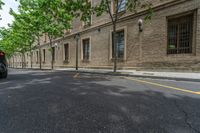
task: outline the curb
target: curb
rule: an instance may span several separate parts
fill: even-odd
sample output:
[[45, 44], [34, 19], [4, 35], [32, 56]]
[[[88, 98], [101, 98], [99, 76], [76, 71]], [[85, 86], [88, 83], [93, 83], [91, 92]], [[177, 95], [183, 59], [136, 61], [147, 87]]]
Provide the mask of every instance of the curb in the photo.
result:
[[[13, 69], [22, 70], [35, 70], [40, 71], [38, 70], [43, 71], [47, 71], [48, 70], [48, 71], [52, 69], [46, 69], [33, 68], [22, 68], [24, 69], [20, 68], [13, 68], [9, 67], [9, 69]], [[56, 70], [51, 70], [54, 71]]]
[[184, 81], [199, 82], [200, 82], [200, 79], [184, 78], [167, 77], [157, 76], [141, 75], [127, 74], [121, 73], [105, 72], [95, 72], [83, 71], [79, 70], [81, 71], [69, 70], [56, 70], [54, 71], [58, 71], [73, 72], [85, 73], [96, 74], [106, 75], [115, 76], [122, 76], [131, 77], [144, 78], [159, 79], [165, 79], [169, 80]]
[[[115, 73], [111, 72], [106, 72], [88, 71], [78, 70], [80, 71], [72, 70], [52, 70], [53, 71], [62, 72], [60, 71], [67, 72], [76, 72], [83, 73], [98, 74], [104, 75], [117, 76], [119, 77], [120, 76], [132, 77], [143, 78], [158, 79], [174, 80], [177, 81], [185, 81], [196, 82], [200, 82], [200, 79], [185, 78], [173, 77], [169, 77], [157, 76], [145, 75], [141, 75], [131, 74], [119, 72]], [[20, 68], [10, 68], [13, 69], [29, 70], [48, 71], [49, 71], [52, 69], [44, 69], [32, 68], [34, 69], [28, 68], [24, 69]]]

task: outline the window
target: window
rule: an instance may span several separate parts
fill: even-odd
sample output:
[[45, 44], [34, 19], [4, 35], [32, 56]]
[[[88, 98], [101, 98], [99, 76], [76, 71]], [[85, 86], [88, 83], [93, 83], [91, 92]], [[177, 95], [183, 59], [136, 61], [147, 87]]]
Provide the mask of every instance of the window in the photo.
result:
[[[119, 59], [123, 59], [124, 57], [125, 42], [125, 39], [124, 30], [122, 30], [117, 32], [116, 33], [116, 40], [117, 52], [117, 56]], [[112, 44], [112, 58], [116, 57], [115, 56], [115, 51], [114, 53], [115, 50], [113, 42]], [[114, 39], [114, 37], [111, 38]]]
[[83, 59], [84, 61], [88, 61], [90, 56], [90, 39], [88, 38], [89, 39], [84, 39], [83, 42]]
[[169, 19], [168, 22], [168, 41], [167, 54], [179, 54], [188, 53], [192, 53], [192, 49], [193, 31], [193, 14], [189, 14], [191, 15], [185, 15], [187, 16], [180, 17], [173, 19]]
[[52, 61], [55, 61], [55, 47], [53, 47], [52, 50]]
[[116, 13], [116, 10], [118, 10], [118, 12], [122, 12], [126, 10], [126, 0], [118, 0], [118, 4], [115, 4], [117, 3], [113, 0], [113, 13]]
[[64, 44], [64, 60], [67, 61], [69, 60], [69, 44]]
[[44, 48], [43, 50], [43, 62], [47, 61], [46, 60], [46, 52]]

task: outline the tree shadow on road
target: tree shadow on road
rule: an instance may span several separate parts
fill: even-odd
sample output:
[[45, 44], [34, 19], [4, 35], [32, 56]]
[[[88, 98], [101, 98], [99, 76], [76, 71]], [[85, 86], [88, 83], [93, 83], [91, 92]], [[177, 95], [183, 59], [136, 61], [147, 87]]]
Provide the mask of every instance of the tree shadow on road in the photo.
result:
[[[81, 74], [81, 77], [73, 78], [74, 73], [59, 72], [55, 73], [50, 73], [42, 75], [35, 73], [17, 75], [15, 80], [13, 74], [8, 80], [9, 84], [2, 84], [5, 88], [0, 90], [0, 132], [11, 133], [13, 132], [18, 133], [47, 133], [56, 133], [54, 132], [63, 133], [195, 133], [200, 131], [200, 97], [195, 96], [172, 94], [174, 96], [166, 96], [164, 93], [155, 91], [149, 89], [141, 91], [133, 91], [124, 85], [119, 83], [115, 85], [115, 81], [120, 82], [119, 78], [107, 76]], [[22, 86], [14, 89], [7, 89], [10, 87], [17, 86], [18, 83]], [[133, 86], [131, 89], [138, 89]]]

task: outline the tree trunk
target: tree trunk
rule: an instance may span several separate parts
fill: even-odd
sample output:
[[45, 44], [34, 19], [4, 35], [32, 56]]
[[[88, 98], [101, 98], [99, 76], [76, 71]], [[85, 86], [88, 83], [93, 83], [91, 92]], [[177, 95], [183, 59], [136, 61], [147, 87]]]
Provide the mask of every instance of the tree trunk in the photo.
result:
[[116, 23], [113, 23], [113, 38], [114, 52], [113, 50], [114, 54], [114, 72], [117, 72], [117, 61], [118, 55], [117, 50], [118, 50], [116, 36]]
[[39, 66], [41, 70], [42, 68], [42, 59], [41, 52], [41, 48], [39, 48]]
[[25, 55], [26, 54], [23, 54], [24, 62], [24, 68], [27, 68], [26, 60]]
[[32, 51], [30, 51], [30, 58], [31, 70], [33, 67], [33, 60], [32, 62], [33, 58]]
[[29, 50], [30, 54], [30, 67], [32, 70], [32, 43], [30, 43], [30, 52]]
[[12, 57], [13, 59], [13, 65], [12, 65], [14, 69], [14, 56]]
[[40, 42], [40, 38], [41, 37], [37, 36], [38, 40], [39, 52], [39, 68], [42, 69], [42, 62], [41, 51]]
[[52, 41], [50, 37], [49, 38], [51, 50], [51, 57], [52, 55], [51, 64], [51, 68], [53, 71], [54, 67], [54, 57], [55, 59], [54, 54], [55, 51], [53, 51]]
[[21, 61], [22, 69], [24, 69], [24, 53], [22, 53], [21, 57]]
[[78, 71], [78, 42], [79, 42], [77, 38], [76, 40], [76, 71]]

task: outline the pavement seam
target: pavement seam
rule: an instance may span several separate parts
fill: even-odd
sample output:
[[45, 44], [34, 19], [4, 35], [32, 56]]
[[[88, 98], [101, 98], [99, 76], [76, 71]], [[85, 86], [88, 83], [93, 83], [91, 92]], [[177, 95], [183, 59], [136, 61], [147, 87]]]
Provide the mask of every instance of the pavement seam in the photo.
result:
[[176, 100], [172, 100], [174, 101], [174, 104], [178, 110], [184, 114], [184, 121], [188, 127], [194, 131], [194, 132], [199, 133], [200, 133], [200, 131], [192, 126], [192, 124], [188, 121], [188, 117], [189, 117], [187, 112], [179, 106]]

